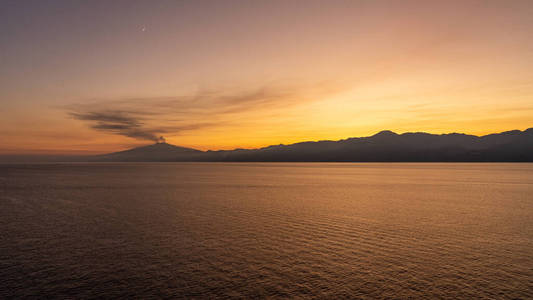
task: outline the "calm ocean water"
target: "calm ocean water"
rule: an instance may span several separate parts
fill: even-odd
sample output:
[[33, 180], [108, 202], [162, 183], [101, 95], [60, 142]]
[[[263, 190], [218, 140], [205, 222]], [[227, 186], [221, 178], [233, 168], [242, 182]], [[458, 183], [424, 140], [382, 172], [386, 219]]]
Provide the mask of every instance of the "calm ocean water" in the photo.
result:
[[0, 298], [34, 296], [43, 298], [150, 297], [183, 298], [395, 298], [533, 298], [533, 164], [407, 164], [295, 163], [176, 163], [140, 164], [58, 164], [0, 165]]

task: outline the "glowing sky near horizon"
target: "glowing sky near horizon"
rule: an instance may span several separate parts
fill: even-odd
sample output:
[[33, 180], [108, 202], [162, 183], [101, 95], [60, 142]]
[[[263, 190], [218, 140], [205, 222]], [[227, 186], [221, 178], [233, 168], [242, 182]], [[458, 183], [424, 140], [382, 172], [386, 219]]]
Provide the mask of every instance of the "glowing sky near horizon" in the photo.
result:
[[434, 133], [463, 132], [477, 135], [533, 127], [533, 1], [249, 1], [0, 1], [0, 153], [101, 153], [149, 143], [153, 137], [164, 136], [169, 143], [200, 149], [224, 149], [257, 147], [308, 140], [338, 139], [370, 135], [385, 129], [397, 132], [422, 131]]

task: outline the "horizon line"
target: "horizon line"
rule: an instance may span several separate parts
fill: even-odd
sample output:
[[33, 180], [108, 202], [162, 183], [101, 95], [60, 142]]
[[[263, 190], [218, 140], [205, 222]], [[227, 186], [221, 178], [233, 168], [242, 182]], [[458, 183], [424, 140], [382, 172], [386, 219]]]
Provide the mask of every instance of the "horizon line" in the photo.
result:
[[[65, 150], [49, 149], [38, 149], [33, 151], [40, 152], [48, 151], [57, 153], [23, 153], [19, 154], [15, 153], [2, 153], [0, 148], [0, 157], [44, 157], [42, 158], [51, 157], [85, 157], [96, 156], [126, 151], [132, 149], [159, 144], [166, 144], [178, 147], [186, 148], [204, 152], [232, 151], [239, 150], [256, 150], [263, 149], [275, 146], [287, 146], [305, 143], [330, 142], [337, 142], [352, 139], [367, 138], [375, 136], [382, 133], [391, 133], [399, 136], [407, 134], [426, 134], [439, 136], [456, 134], [460, 135], [471, 136], [479, 138], [485, 137], [490, 135], [507, 133], [512, 132], [525, 132], [529, 130], [533, 130], [533, 127], [529, 127], [523, 130], [516, 129], [497, 132], [480, 135], [456, 132], [440, 133], [433, 133], [422, 131], [408, 131], [400, 133], [390, 130], [382, 130], [372, 135], [362, 136], [353, 136], [334, 140], [330, 139], [318, 140], [306, 140], [298, 142], [283, 144], [285, 143], [273, 144], [255, 148], [240, 148], [212, 150], [213, 149], [203, 150], [199, 150], [195, 148], [177, 145], [166, 142], [158, 142], [147, 144], [143, 144], [135, 147], [109, 152], [92, 151], [95, 153], [88, 154], [86, 150], [66, 150], [72, 152], [85, 152], [85, 154], [76, 154], [58, 153]], [[8, 151], [21, 151], [16, 149], [11, 149]]]

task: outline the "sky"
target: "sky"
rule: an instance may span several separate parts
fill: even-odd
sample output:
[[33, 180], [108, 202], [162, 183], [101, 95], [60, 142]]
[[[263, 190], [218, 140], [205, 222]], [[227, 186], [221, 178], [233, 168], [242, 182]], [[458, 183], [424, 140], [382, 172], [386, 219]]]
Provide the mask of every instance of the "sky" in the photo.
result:
[[445, 133], [458, 132], [478, 135], [533, 127], [533, 1], [342, 1], [282, 0], [204, 1], [200, 0], [148, 1], [50, 1], [0, 0], [0, 154], [94, 154], [121, 150], [162, 140], [177, 145], [204, 150], [251, 148], [313, 140], [334, 140], [375, 134], [380, 131]]

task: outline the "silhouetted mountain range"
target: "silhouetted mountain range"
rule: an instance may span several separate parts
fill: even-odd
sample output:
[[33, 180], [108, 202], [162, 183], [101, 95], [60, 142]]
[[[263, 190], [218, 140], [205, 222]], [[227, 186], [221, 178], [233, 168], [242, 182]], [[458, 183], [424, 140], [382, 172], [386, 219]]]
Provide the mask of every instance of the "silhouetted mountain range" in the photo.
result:
[[251, 162], [403, 162], [533, 162], [533, 127], [523, 131], [516, 130], [482, 136], [478, 136], [456, 133], [436, 135], [422, 132], [398, 134], [391, 131], [382, 131], [370, 137], [352, 138], [336, 141], [303, 142], [289, 145], [278, 145], [257, 149], [244, 149], [213, 151], [203, 151], [175, 146], [165, 143], [160, 143], [119, 152], [91, 157], [90, 161], [178, 161]]

